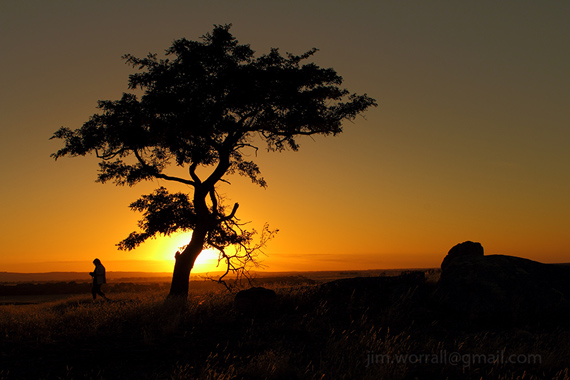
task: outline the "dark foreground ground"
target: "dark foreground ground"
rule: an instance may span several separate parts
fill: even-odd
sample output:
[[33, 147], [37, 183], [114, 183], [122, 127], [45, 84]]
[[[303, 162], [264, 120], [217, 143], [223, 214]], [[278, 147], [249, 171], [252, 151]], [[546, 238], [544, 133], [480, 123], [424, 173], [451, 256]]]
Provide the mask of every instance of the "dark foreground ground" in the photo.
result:
[[194, 290], [187, 303], [165, 302], [166, 290], [150, 288], [133, 292], [108, 292], [113, 301], [92, 303], [85, 294], [33, 305], [0, 305], [0, 379], [342, 379], [570, 379], [570, 327], [563, 322], [546, 324], [536, 321], [512, 324], [486, 322], [482, 324], [449, 316], [442, 312], [434, 302], [435, 279], [430, 272], [425, 281], [410, 280], [378, 281], [376, 285], [357, 279], [347, 279], [323, 285], [317, 281], [291, 277], [284, 281], [273, 280], [263, 284], [275, 290], [278, 296], [275, 302], [245, 310], [234, 307], [234, 294], [208, 287]]

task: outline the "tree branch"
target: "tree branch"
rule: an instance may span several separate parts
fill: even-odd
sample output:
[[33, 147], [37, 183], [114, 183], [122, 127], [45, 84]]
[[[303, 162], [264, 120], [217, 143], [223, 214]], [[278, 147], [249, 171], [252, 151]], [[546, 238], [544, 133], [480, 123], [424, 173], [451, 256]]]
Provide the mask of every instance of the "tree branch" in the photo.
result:
[[232, 219], [233, 218], [234, 218], [238, 208], [239, 208], [239, 204], [237, 203], [235, 203], [231, 213], [228, 215], [220, 219], [222, 221], [227, 221]]
[[193, 162], [191, 166], [189, 168], [189, 173], [191, 177], [195, 183], [200, 184], [201, 182], [200, 178], [197, 175], [195, 171], [197, 167], [197, 163], [195, 162]]
[[215, 193], [215, 188], [212, 187], [209, 192], [210, 197], [212, 204], [212, 210], [214, 215], [216, 215], [218, 212], [218, 202]]
[[158, 170], [145, 162], [136, 149], [133, 149], [133, 153], [139, 162], [144, 168], [148, 170], [151, 175], [157, 178], [172, 181], [179, 182], [187, 185], [196, 186], [196, 182], [173, 176], [169, 176], [156, 171]]
[[166, 180], [179, 182], [187, 185], [196, 186], [196, 184], [194, 181], [186, 180], [185, 179], [173, 176], [170, 176], [160, 173], [156, 174], [152, 174], [157, 178], [164, 179]]
[[248, 143], [244, 143], [240, 144], [237, 144], [236, 147], [237, 149], [247, 147], [253, 148], [255, 151], [255, 155], [257, 158], [257, 152], [258, 154], [259, 147], [256, 146]]
[[230, 160], [231, 153], [238, 141], [243, 137], [243, 133], [239, 132], [240, 133], [236, 132], [228, 135], [224, 140], [224, 141], [218, 149], [218, 164], [214, 170], [210, 175], [203, 183], [208, 187], [213, 187], [224, 176], [231, 165]]
[[109, 160], [114, 158], [124, 152], [124, 148], [122, 148], [119, 150], [115, 152], [103, 154], [100, 154], [97, 148], [95, 148], [95, 151], [96, 157], [105, 160]]

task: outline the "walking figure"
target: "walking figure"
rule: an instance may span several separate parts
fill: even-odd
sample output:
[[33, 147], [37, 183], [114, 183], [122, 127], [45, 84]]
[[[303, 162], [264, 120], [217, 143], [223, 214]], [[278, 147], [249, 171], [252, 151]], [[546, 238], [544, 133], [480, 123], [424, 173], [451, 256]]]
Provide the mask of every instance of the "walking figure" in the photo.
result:
[[100, 260], [96, 258], [93, 262], [95, 266], [95, 270], [89, 273], [93, 278], [92, 288], [92, 292], [93, 300], [95, 300], [97, 295], [99, 295], [103, 298], [108, 301], [109, 300], [101, 290], [101, 285], [106, 283], [106, 279], [105, 268], [102, 264]]

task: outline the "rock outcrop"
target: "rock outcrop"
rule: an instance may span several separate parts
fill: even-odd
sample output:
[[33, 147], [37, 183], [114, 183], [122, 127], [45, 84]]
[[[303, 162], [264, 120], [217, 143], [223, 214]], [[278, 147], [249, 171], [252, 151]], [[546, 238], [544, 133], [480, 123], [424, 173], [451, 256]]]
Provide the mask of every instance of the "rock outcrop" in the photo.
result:
[[[446, 311], [453, 313], [458, 317], [473, 321], [491, 321], [518, 322], [551, 321], [558, 322], [570, 319], [570, 266], [542, 263], [518, 257], [502, 255], [481, 255], [483, 249], [475, 249], [475, 254], [467, 253], [450, 255], [458, 245], [452, 249], [442, 264], [442, 270], [436, 294], [439, 301]], [[469, 243], [467, 251], [472, 252], [475, 247]]]
[[447, 255], [442, 262], [441, 267], [443, 269], [447, 267], [451, 261], [458, 257], [467, 256], [484, 256], [484, 250], [481, 244], [477, 242], [467, 241], [462, 243], [458, 244], [451, 248]]

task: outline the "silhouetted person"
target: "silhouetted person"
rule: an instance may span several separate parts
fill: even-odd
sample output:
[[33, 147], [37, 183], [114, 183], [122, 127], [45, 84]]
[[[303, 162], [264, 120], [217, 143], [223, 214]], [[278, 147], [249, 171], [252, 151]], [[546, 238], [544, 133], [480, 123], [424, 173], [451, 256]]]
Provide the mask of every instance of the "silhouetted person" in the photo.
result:
[[93, 277], [92, 292], [93, 300], [97, 299], [96, 298], [97, 294], [106, 300], [109, 300], [101, 290], [101, 285], [106, 283], [106, 279], [105, 268], [99, 259], [96, 259], [92, 262], [95, 266], [95, 271], [88, 273]]

